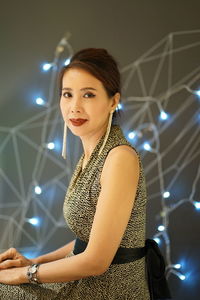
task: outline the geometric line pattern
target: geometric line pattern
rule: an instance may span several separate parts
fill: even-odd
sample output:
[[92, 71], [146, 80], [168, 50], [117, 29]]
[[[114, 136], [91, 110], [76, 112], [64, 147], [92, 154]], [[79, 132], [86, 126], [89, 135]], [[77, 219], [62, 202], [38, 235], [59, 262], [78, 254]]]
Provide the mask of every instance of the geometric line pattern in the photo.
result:
[[[148, 192], [148, 219], [151, 215], [149, 235], [153, 236], [157, 241], [165, 254], [167, 264], [168, 276], [172, 274], [176, 275], [181, 279], [186, 279], [187, 275], [175, 261], [171, 253], [171, 248], [176, 242], [170, 229], [170, 225], [173, 221], [174, 213], [187, 203], [194, 207], [194, 212], [199, 206], [200, 162], [200, 143], [199, 134], [200, 112], [198, 94], [200, 74], [199, 58], [200, 46], [200, 30], [176, 32], [169, 34], [136, 60], [121, 69], [121, 73], [123, 81], [123, 89], [121, 106], [122, 116], [121, 126], [125, 135], [140, 152], [144, 166]], [[12, 128], [0, 127], [0, 186], [3, 197], [0, 202], [1, 213], [0, 218], [1, 238], [0, 251], [4, 251], [9, 247], [13, 246], [23, 253], [34, 252], [34, 256], [47, 251], [52, 247], [65, 242], [66, 236], [66, 225], [63, 218], [62, 209], [64, 196], [75, 165], [82, 151], [80, 141], [69, 132], [67, 147], [68, 158], [66, 162], [60, 157], [63, 126], [58, 104], [59, 98], [57, 94], [57, 74], [65, 59], [72, 56], [73, 50], [68, 41], [71, 34], [66, 33], [56, 48], [51, 70], [51, 76], [47, 98], [39, 113]], [[47, 147], [50, 142], [54, 143], [53, 150]]]

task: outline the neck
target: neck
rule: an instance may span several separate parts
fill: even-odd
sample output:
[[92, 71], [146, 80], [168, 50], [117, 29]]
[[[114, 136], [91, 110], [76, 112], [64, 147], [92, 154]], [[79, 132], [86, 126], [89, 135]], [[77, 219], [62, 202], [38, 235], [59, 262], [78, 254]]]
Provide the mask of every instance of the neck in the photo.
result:
[[87, 162], [89, 159], [94, 149], [103, 135], [105, 134], [107, 126], [107, 123], [106, 126], [102, 127], [101, 130], [100, 130], [94, 134], [92, 134], [86, 137], [86, 136], [81, 137], [83, 147], [84, 151], [84, 157], [83, 164]]

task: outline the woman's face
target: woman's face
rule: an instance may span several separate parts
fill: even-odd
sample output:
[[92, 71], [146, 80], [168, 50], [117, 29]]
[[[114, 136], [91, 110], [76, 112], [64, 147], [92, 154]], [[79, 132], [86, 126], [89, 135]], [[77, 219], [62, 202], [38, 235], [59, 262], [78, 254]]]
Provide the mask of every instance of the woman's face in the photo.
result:
[[[119, 101], [120, 94], [116, 92], [115, 97], [109, 98], [103, 85], [98, 79], [85, 70], [72, 68], [66, 71], [63, 77], [62, 86], [62, 93], [60, 101], [60, 106], [63, 118], [72, 132], [74, 134], [78, 136], [88, 136], [93, 134], [107, 125], [109, 115], [110, 111], [114, 111]], [[69, 119], [79, 119], [77, 118], [84, 119], [88, 120], [80, 126], [75, 126]]]

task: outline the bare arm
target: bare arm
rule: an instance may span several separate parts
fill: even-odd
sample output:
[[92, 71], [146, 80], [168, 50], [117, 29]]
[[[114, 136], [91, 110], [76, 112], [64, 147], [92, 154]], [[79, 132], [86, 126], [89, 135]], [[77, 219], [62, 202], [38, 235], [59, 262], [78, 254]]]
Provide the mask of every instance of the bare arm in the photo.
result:
[[[64, 282], [76, 280], [87, 277], [92, 276], [96, 276], [101, 274], [99, 268], [99, 264], [93, 261], [86, 251], [82, 252], [82, 253], [54, 261], [47, 263], [41, 264], [38, 272], [37, 276], [40, 282]], [[0, 283], [15, 285], [15, 284], [28, 283], [29, 281], [27, 275], [27, 266], [25, 267], [11, 268], [0, 271]]]
[[58, 260], [64, 258], [73, 250], [75, 242], [75, 240], [73, 240], [66, 245], [54, 251], [38, 257], [33, 259], [29, 259], [25, 257], [14, 248], [10, 248], [6, 251], [0, 254], [0, 270], [15, 267], [21, 267], [30, 265], [34, 263], [46, 263]]
[[54, 251], [43, 255], [33, 259], [31, 259], [32, 264], [33, 263], [45, 263], [55, 261], [63, 258], [67, 255], [73, 250], [75, 242], [75, 240], [73, 240], [66, 245]]

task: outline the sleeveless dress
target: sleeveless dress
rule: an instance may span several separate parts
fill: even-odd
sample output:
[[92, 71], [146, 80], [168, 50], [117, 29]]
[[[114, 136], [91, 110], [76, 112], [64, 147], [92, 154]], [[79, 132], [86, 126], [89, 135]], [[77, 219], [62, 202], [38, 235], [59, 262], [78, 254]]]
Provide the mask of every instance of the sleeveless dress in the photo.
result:
[[[139, 159], [140, 171], [138, 184], [133, 208], [125, 231], [120, 244], [121, 247], [143, 247], [145, 243], [146, 207], [147, 196], [144, 172], [140, 156], [136, 149], [126, 139], [119, 125], [111, 125], [111, 129], [106, 143], [100, 155], [98, 156], [99, 149], [103, 143], [105, 134], [100, 138], [91, 155], [84, 169], [82, 171], [82, 164], [84, 157], [83, 153], [76, 166], [70, 181], [63, 206], [63, 211], [66, 222], [68, 226], [75, 235], [84, 241], [88, 242], [98, 199], [101, 190], [100, 179], [101, 174], [105, 160], [110, 150], [120, 145], [128, 145], [136, 151]], [[38, 285], [30, 284], [22, 284], [17, 286], [0, 284], [0, 299], [12, 300], [37, 299], [48, 299], [89, 300], [148, 300], [150, 299], [145, 268], [145, 259], [144, 257], [135, 261], [123, 264], [116, 264], [110, 265], [107, 271], [101, 275], [84, 278], [64, 283], [46, 283]], [[73, 249], [66, 257], [74, 256]]]

